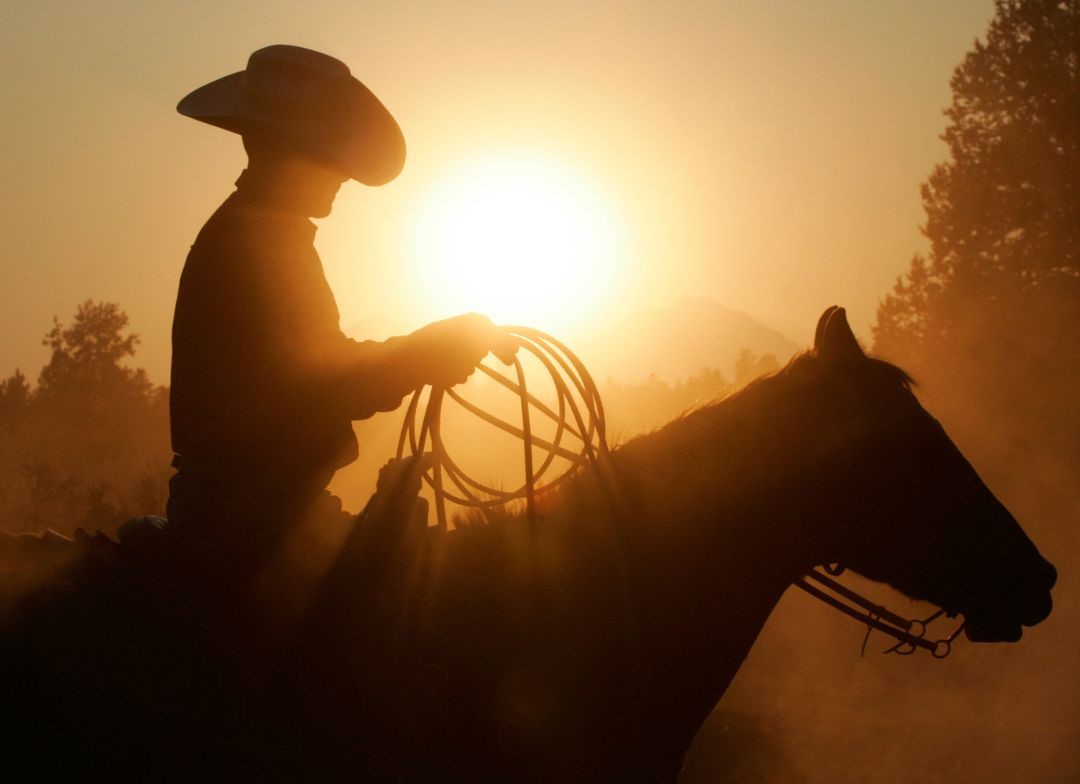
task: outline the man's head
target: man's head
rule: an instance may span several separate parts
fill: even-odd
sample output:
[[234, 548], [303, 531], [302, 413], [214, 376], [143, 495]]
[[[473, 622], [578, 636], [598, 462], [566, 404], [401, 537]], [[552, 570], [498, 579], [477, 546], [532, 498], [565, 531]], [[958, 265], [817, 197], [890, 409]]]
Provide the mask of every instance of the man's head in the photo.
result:
[[381, 185], [395, 178], [404, 164], [405, 142], [395, 119], [369, 90], [351, 75], [346, 64], [330, 56], [296, 46], [276, 45], [257, 50], [249, 58], [247, 68], [198, 88], [178, 103], [179, 113], [242, 135], [250, 157], [253, 143], [257, 148], [252, 165], [294, 166], [293, 158], [306, 159], [308, 163], [328, 162], [330, 167], [367, 185]]

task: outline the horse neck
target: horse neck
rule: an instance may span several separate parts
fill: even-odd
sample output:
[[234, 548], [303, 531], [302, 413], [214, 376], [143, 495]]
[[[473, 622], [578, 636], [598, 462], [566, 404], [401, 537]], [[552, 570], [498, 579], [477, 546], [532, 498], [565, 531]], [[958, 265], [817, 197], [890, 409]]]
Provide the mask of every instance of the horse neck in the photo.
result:
[[696, 412], [617, 451], [614, 459], [626, 493], [627, 519], [633, 521], [626, 539], [641, 609], [638, 621], [643, 650], [651, 668], [644, 716], [656, 717], [658, 726], [648, 731], [671, 745], [673, 755], [681, 753], [730, 682], [788, 584], [820, 559], [817, 534], [829, 521], [824, 511], [807, 506], [815, 485], [813, 467], [806, 464], [815, 438], [799, 420], [798, 407], [785, 397], [782, 378], [772, 378], [728, 400]]

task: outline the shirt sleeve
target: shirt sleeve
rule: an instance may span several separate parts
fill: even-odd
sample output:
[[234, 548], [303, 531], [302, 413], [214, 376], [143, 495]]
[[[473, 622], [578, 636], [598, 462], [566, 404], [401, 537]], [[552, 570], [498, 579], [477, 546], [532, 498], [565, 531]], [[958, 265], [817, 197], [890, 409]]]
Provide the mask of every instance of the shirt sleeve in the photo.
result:
[[317, 254], [311, 245], [283, 255], [279, 252], [265, 270], [269, 277], [261, 282], [267, 310], [266, 320], [275, 336], [267, 345], [276, 353], [269, 364], [275, 368], [279, 383], [303, 401], [303, 405], [321, 406], [335, 416], [352, 420], [369, 418], [376, 413], [395, 410], [407, 394], [420, 385], [418, 370], [409, 359], [405, 338], [392, 338], [386, 341], [359, 341], [348, 338], [340, 329], [338, 309]]

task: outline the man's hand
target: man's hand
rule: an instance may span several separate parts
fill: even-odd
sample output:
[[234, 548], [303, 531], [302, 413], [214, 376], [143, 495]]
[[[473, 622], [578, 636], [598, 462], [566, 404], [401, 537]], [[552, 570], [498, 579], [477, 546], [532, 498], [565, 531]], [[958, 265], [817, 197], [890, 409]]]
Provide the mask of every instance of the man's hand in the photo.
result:
[[424, 382], [437, 386], [448, 387], [465, 382], [488, 353], [492, 352], [504, 363], [511, 363], [517, 350], [517, 340], [499, 328], [487, 317], [473, 312], [427, 325], [406, 337], [410, 360], [417, 363], [416, 373]]
[[402, 458], [391, 459], [380, 469], [376, 490], [357, 519], [362, 522], [380, 527], [384, 531], [409, 532], [424, 531], [427, 527], [428, 501], [419, 496], [422, 485], [422, 475], [432, 466], [433, 454], [425, 453]]
[[392, 458], [380, 469], [377, 481], [376, 493], [390, 495], [399, 494], [415, 497], [419, 494], [422, 486], [422, 475], [434, 464], [434, 455], [429, 452], [402, 458]]

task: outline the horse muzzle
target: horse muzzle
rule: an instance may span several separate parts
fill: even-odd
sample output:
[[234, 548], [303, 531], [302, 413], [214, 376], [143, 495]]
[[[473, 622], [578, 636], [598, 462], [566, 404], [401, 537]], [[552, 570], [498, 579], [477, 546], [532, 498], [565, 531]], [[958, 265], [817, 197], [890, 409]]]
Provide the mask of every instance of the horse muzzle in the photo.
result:
[[975, 642], [1015, 642], [1022, 638], [1024, 627], [1034, 626], [1049, 617], [1053, 605], [1051, 590], [1056, 582], [1057, 573], [1053, 565], [1041, 557], [1035, 567], [1023, 577], [1004, 582], [1002, 594], [993, 602], [980, 605], [964, 612], [966, 637]]

